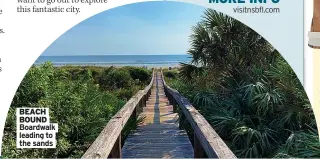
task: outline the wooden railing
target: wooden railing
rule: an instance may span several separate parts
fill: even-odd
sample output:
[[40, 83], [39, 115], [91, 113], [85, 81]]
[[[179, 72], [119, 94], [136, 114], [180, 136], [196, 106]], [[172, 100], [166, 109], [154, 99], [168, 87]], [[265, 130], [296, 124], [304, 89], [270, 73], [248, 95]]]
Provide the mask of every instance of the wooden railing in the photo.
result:
[[93, 143], [82, 157], [83, 158], [121, 158], [121, 133], [125, 125], [130, 118], [136, 119], [138, 115], [137, 113], [137, 109], [146, 106], [146, 102], [151, 93], [151, 89], [153, 84], [154, 78], [154, 72], [153, 70], [152, 78], [150, 84], [143, 90], [141, 90], [132, 97], [110, 120], [106, 126], [99, 135]]
[[164, 86], [165, 93], [170, 103], [175, 106], [179, 106], [182, 113], [180, 113], [180, 120], [186, 119], [191, 126], [193, 130], [194, 134], [193, 138], [194, 156], [196, 158], [203, 158], [207, 157], [212, 158], [224, 158], [228, 159], [237, 158], [234, 154], [224, 142], [216, 132], [207, 121], [191, 104], [191, 103], [176, 90], [169, 87], [165, 81], [162, 77]]
[[[165, 82], [164, 78], [162, 78], [166, 95], [170, 103], [171, 104], [180, 108], [181, 112], [180, 120], [186, 119], [191, 126], [193, 130], [194, 134], [193, 138], [194, 156], [196, 158], [203, 158], [207, 157], [214, 158], [226, 158], [231, 159], [236, 157], [233, 153], [211, 126], [206, 120], [191, 104], [191, 103], [176, 90], [169, 87]], [[146, 102], [151, 93], [151, 89], [154, 81], [155, 72], [153, 72], [151, 81], [149, 85], [143, 90], [141, 90], [132, 97], [110, 120], [106, 126], [86, 152], [81, 158], [121, 158], [121, 133], [125, 125], [130, 118], [137, 119], [138, 114], [137, 109], [146, 106]]]

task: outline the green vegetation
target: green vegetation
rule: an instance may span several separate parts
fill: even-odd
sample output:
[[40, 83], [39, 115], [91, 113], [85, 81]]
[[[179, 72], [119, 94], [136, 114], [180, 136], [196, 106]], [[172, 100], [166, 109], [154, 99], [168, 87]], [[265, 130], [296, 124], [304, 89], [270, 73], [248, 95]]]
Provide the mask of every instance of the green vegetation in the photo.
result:
[[[143, 89], [150, 82], [152, 71], [147, 69], [130, 67], [117, 68], [109, 67], [84, 67], [76, 66], [54, 67], [49, 62], [40, 66], [34, 66], [30, 68], [17, 91], [10, 108], [8, 114], [4, 132], [2, 151], [3, 157], [12, 158], [52, 158], [81, 157], [102, 130], [112, 116], [125, 104], [128, 99], [136, 93], [139, 89]], [[16, 149], [16, 128], [15, 107], [50, 107], [50, 112], [51, 122], [59, 124], [59, 131], [57, 135], [57, 149]], [[124, 136], [137, 124], [129, 120], [130, 124], [126, 125], [123, 135]]]
[[251, 29], [232, 18], [210, 9], [205, 12], [201, 21], [192, 28], [193, 32], [191, 36], [191, 47], [188, 52], [192, 57], [192, 62], [189, 64], [180, 64], [183, 66], [178, 70], [165, 70], [164, 75], [167, 83], [177, 90], [190, 100], [193, 104], [204, 116], [231, 149], [238, 157], [249, 158], [278, 157], [320, 157], [320, 145], [316, 127], [315, 120], [308, 98], [302, 86], [294, 72], [288, 64], [274, 48], [263, 38]]

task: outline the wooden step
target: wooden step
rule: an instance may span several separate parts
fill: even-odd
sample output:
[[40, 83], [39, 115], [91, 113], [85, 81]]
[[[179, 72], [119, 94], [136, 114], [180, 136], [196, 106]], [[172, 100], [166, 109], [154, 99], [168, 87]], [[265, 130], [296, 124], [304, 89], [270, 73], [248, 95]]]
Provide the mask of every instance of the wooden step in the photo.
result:
[[177, 122], [178, 114], [173, 112], [173, 106], [169, 104], [169, 102], [165, 94], [161, 76], [158, 75], [151, 90], [151, 94], [148, 99], [144, 108], [143, 106], [143, 112], [139, 115], [144, 117], [144, 121], [139, 125], [137, 129], [131, 132], [127, 138], [122, 149], [122, 157], [125, 158], [193, 158], [194, 152], [192, 145], [185, 130], [180, 130]]
[[185, 130], [179, 130], [177, 125], [171, 124], [150, 124], [152, 125], [141, 126], [137, 130], [132, 132], [128, 137], [122, 149], [122, 157], [125, 158], [193, 158], [193, 149], [190, 141]]

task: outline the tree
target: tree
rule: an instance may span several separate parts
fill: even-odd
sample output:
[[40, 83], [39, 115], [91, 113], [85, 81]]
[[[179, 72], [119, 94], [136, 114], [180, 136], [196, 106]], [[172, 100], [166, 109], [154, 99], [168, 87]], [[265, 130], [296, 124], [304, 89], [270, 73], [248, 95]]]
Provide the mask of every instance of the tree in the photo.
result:
[[[183, 64], [179, 71], [181, 83], [173, 82], [174, 86], [185, 95], [189, 97], [193, 103], [205, 117], [238, 157], [272, 157], [277, 152], [298, 157], [304, 157], [308, 155], [315, 157], [320, 153], [314, 152], [319, 150], [319, 144], [315, 143], [316, 147], [310, 150], [308, 154], [299, 153], [297, 147], [290, 146], [288, 140], [295, 136], [295, 141], [302, 139], [301, 135], [296, 135], [297, 132], [311, 135], [309, 132], [310, 128], [316, 130], [314, 123], [315, 119], [313, 114], [310, 110], [310, 103], [304, 90], [300, 82], [291, 68], [288, 64], [274, 48], [262, 37], [250, 28], [238, 21], [221, 13], [209, 9], [204, 12], [202, 20], [193, 27], [190, 39], [191, 46], [188, 52], [192, 57], [191, 63]], [[299, 142], [299, 148], [303, 148], [307, 142]], [[309, 139], [315, 141], [311, 136]], [[314, 137], [318, 134], [312, 134]]]

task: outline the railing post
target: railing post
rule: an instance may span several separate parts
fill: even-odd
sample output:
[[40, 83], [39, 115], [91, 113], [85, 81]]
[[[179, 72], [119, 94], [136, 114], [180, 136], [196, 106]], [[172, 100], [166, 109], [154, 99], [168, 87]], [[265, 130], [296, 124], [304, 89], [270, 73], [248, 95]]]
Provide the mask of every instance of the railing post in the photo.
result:
[[179, 123], [179, 129], [183, 129], [183, 128], [185, 117], [183, 114], [184, 113], [181, 113]]
[[137, 108], [134, 108], [134, 109], [130, 117], [131, 118], [135, 121], [137, 121]]
[[146, 106], [146, 95], [144, 95], [141, 101], [142, 103], [142, 108]]
[[121, 132], [117, 140], [118, 141], [116, 141], [114, 146], [110, 153], [109, 158], [122, 158], [121, 147]]
[[142, 104], [143, 96], [140, 101], [138, 103], [136, 109], [137, 113], [136, 111], [137, 114], [135, 115], [139, 115], [141, 111], [141, 110], [143, 107], [143, 102]]
[[172, 107], [173, 105], [173, 112], [177, 112], [177, 106], [176, 102], [173, 102]]
[[206, 158], [207, 156], [197, 136], [195, 132], [194, 134], [194, 158]]
[[172, 104], [175, 112], [177, 111], [177, 103], [175, 99], [174, 100], [173, 96], [171, 96], [172, 100]]
[[173, 107], [173, 112], [177, 112], [177, 103], [171, 94], [169, 94], [168, 97], [170, 105], [174, 106]]
[[148, 99], [147, 95], [147, 93], [144, 97], [143, 103], [144, 101], [144, 107], [146, 107], [147, 101], [148, 100], [147, 97]]
[[148, 99], [151, 95], [151, 90], [148, 91], [148, 97], [147, 95]]

